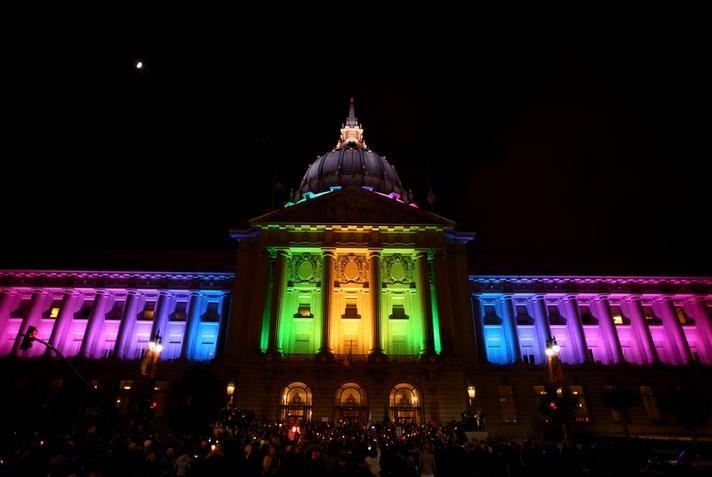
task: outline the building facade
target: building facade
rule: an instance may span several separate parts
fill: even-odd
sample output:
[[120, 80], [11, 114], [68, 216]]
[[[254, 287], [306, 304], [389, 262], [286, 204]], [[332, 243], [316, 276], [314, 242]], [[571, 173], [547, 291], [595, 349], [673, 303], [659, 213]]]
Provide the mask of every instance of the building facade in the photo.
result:
[[[703, 394], [712, 392], [712, 278], [649, 277], [481, 276], [468, 274], [467, 246], [476, 236], [457, 230], [454, 222], [418, 208], [389, 161], [368, 148], [352, 105], [335, 148], [310, 165], [293, 200], [284, 207], [250, 221], [248, 228], [230, 231], [238, 245], [235, 273], [179, 273], [0, 270], [0, 350], [5, 368], [55, 360], [57, 355], [41, 346], [21, 350], [22, 336], [31, 325], [38, 329], [38, 336], [78, 363], [98, 363], [104, 382], [117, 393], [116, 405], [125, 409], [137, 365], [151, 346], [162, 345], [155, 389], [167, 400], [171, 383], [191, 366], [203, 365], [236, 389], [233, 402], [265, 419], [365, 422], [387, 419], [403, 422], [447, 421], [457, 419], [470, 403], [485, 412], [490, 433], [512, 436], [536, 435], [546, 424], [537, 404], [548, 381], [546, 347], [557, 342], [566, 385], [579, 399], [575, 422], [581, 432], [612, 434], [620, 432], [620, 416], [604, 406], [603, 393], [614, 388], [634, 389], [641, 399], [632, 409], [630, 431], [640, 434], [675, 435], [687, 430], [661, 403], [674, 389], [693, 389]], [[477, 390], [473, 402], [468, 400], [467, 387]]]

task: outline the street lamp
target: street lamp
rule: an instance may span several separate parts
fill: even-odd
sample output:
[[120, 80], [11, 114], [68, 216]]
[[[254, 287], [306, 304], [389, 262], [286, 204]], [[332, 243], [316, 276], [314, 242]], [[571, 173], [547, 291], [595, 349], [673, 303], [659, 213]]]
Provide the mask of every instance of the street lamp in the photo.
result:
[[36, 327], [32, 326], [28, 326], [19, 348], [24, 351], [28, 351], [34, 342], [40, 343], [40, 344], [56, 353], [72, 370], [85, 386], [85, 391], [81, 401], [73, 428], [73, 434], [76, 435], [84, 410], [86, 400], [91, 388], [93, 387], [89, 382], [74, 366], [58, 349], [48, 342], [37, 337], [38, 331]]
[[148, 344], [148, 348], [151, 352], [160, 354], [161, 353], [163, 349], [163, 345], [161, 344], [160, 337], [159, 337], [154, 341], [150, 341]]
[[470, 412], [472, 412], [472, 409], [476, 395], [476, 389], [474, 385], [468, 385], [467, 390], [468, 399], [468, 403], [470, 408]]
[[556, 340], [556, 338], [551, 338], [553, 339], [548, 340], [546, 344], [546, 348], [545, 353], [547, 357], [551, 358], [555, 356], [559, 353], [561, 349]]
[[236, 387], [235, 383], [232, 381], [228, 382], [228, 383], [226, 387], [226, 392], [229, 399], [229, 404], [232, 404]]

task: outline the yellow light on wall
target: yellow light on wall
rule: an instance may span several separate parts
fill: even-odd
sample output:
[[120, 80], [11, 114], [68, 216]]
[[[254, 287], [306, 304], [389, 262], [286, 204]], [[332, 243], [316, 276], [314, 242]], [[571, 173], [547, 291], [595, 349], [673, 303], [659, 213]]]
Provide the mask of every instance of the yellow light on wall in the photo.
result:
[[475, 386], [471, 385], [470, 384], [467, 388], [467, 393], [469, 398], [471, 399], [475, 399], [476, 394], [476, 390]]
[[236, 387], [234, 381], [233, 383], [232, 381], [227, 384], [226, 389], [227, 395], [231, 398], [233, 397]]
[[52, 307], [50, 311], [49, 318], [57, 318], [59, 315], [60, 307], [56, 306], [54, 307]]

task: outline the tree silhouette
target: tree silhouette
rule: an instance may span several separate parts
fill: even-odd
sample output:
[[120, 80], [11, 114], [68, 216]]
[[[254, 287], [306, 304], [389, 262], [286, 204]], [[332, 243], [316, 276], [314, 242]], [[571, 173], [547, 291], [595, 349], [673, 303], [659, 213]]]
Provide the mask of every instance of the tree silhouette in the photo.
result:
[[710, 397], [700, 392], [699, 390], [688, 387], [678, 386], [671, 391], [662, 402], [662, 408], [675, 416], [678, 422], [695, 441], [696, 437], [695, 427], [706, 424], [710, 415], [711, 409]]
[[219, 379], [206, 367], [200, 366], [188, 369], [174, 387], [174, 394], [180, 404], [173, 417], [171, 427], [175, 430], [190, 433], [204, 432], [210, 424], [216, 421], [224, 404], [223, 390]]
[[603, 403], [606, 408], [619, 412], [621, 416], [621, 423], [624, 435], [627, 440], [629, 437], [629, 424], [630, 408], [640, 402], [640, 397], [638, 393], [628, 388], [622, 388], [614, 387], [605, 390], [603, 396]]
[[572, 394], [568, 387], [561, 385], [547, 384], [545, 387], [546, 394], [542, 395], [538, 407], [539, 411], [552, 423], [562, 425], [563, 440], [568, 443], [567, 424], [574, 419], [576, 410], [579, 406], [580, 401], [580, 397]]

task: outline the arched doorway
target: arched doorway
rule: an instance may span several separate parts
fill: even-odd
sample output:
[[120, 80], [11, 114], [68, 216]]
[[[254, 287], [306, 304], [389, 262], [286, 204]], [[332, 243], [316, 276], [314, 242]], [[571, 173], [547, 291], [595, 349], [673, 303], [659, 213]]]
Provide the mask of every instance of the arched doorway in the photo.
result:
[[359, 385], [355, 383], [346, 383], [337, 390], [335, 406], [336, 406], [336, 422], [343, 424], [363, 424], [368, 420], [369, 416], [367, 397], [364, 389]]
[[282, 392], [281, 401], [281, 409], [280, 416], [281, 420], [290, 423], [298, 423], [310, 421], [312, 414], [312, 394], [310, 388], [305, 384], [301, 382], [293, 382], [286, 386]]
[[420, 398], [420, 394], [416, 388], [412, 385], [407, 383], [402, 383], [395, 386], [391, 391], [389, 401], [391, 419], [397, 424], [421, 424], [421, 416], [422, 402]]

